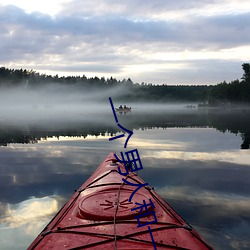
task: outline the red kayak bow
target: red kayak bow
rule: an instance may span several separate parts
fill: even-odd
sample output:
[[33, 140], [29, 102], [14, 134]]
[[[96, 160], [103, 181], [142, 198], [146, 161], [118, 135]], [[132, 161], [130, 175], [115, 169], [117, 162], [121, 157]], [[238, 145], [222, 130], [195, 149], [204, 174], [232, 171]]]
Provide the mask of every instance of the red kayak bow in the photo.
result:
[[119, 174], [118, 166], [123, 173], [125, 169], [124, 164], [118, 162], [113, 153], [110, 153], [93, 174], [74, 194], [70, 199], [32, 243], [28, 249], [104, 249], [138, 250], [153, 249], [190, 249], [194, 250], [203, 249], [212, 249], [188, 223], [182, 218], [150, 187], [135, 173], [131, 172], [125, 176]]

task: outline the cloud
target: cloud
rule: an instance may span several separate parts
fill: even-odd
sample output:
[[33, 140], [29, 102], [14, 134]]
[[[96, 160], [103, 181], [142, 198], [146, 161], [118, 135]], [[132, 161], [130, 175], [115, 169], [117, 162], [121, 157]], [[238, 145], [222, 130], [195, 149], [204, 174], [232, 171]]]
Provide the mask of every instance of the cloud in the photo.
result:
[[[78, 16], [58, 16], [55, 18], [38, 12], [29, 14], [26, 13], [20, 9], [12, 6], [5, 6], [2, 11], [3, 28], [10, 37], [13, 42], [12, 36], [17, 36], [13, 38], [24, 38], [24, 41], [29, 41], [27, 47], [33, 44], [37, 46], [41, 45], [48, 46], [62, 48], [62, 45], [74, 47], [74, 44], [81, 45], [80, 41], [94, 46], [108, 42], [109, 45], [131, 44], [146, 43], [163, 42], [167, 45], [173, 43], [182, 47], [195, 49], [197, 45], [206, 48], [214, 44], [220, 47], [247, 45], [249, 40], [249, 34], [245, 33], [244, 39], [239, 35], [248, 30], [248, 24], [250, 20], [250, 13], [235, 15], [225, 15], [213, 17], [196, 17], [188, 22], [160, 20], [137, 20], [126, 17], [113, 16], [95, 17], [86, 18]], [[61, 44], [65, 39], [69, 42], [65, 44]], [[31, 39], [25, 39], [26, 37]]]
[[[248, 49], [250, 37], [249, 23], [250, 19], [250, 13], [237, 6], [238, 12], [233, 11], [234, 1], [195, 1], [144, 1], [133, 1], [119, 2], [111, 0], [101, 1], [75, 1], [65, 2], [64, 9], [55, 16], [39, 12], [33, 12], [29, 13], [18, 7], [9, 5], [0, 7], [0, 37], [1, 41], [0, 48], [1, 57], [0, 62], [3, 66], [32, 68], [44, 72], [51, 72], [81, 74], [87, 73], [100, 76], [114, 76], [120, 79], [130, 77], [136, 81], [150, 81], [154, 83], [166, 83], [165, 79], [172, 83], [181, 82], [214, 83], [226, 80], [233, 80], [240, 77], [240, 67], [242, 62], [250, 59], [248, 56], [241, 57], [240, 48], [244, 46]], [[239, 65], [239, 69], [231, 70], [232, 58], [228, 58], [227, 48], [236, 51], [232, 63]], [[221, 63], [226, 66], [220, 68], [211, 66]], [[204, 70], [205, 73], [201, 79], [199, 72]], [[247, 2], [243, 1], [243, 5], [245, 8]], [[235, 73], [228, 75], [224, 73], [231, 72]], [[221, 10], [223, 5], [227, 11]], [[203, 67], [204, 63], [210, 67]], [[216, 59], [212, 57], [217, 53]], [[197, 72], [191, 69], [197, 68]]]
[[216, 206], [220, 207], [217, 215], [219, 215], [219, 212], [224, 215], [232, 214], [236, 217], [240, 217], [240, 215], [246, 213], [250, 206], [250, 200], [247, 196], [233, 195], [227, 195], [217, 192], [212, 192], [199, 190], [198, 189], [196, 193], [194, 190], [184, 186], [182, 187], [166, 187], [160, 188], [157, 192], [166, 200], [170, 199], [169, 198], [177, 200], [184, 201], [188, 204], [188, 203], [199, 204], [205, 206]]
[[[8, 204], [7, 208], [5, 211], [6, 216], [1, 219], [0, 222], [8, 225], [13, 228], [14, 227], [19, 227], [24, 224], [34, 224], [34, 220], [39, 221], [43, 218], [50, 217], [58, 211], [59, 207], [58, 208], [58, 203], [55, 197], [44, 197], [42, 198], [32, 198], [28, 200], [26, 200], [18, 204], [12, 205]], [[28, 233], [32, 233], [32, 229], [31, 231]]]
[[[1, 249], [26, 249], [35, 238], [42, 230], [45, 226], [52, 218], [63, 204], [62, 202], [66, 202], [61, 197], [57, 196], [45, 196], [47, 197], [37, 198], [32, 197], [17, 204], [5, 204], [5, 210], [3, 214], [0, 218], [0, 232]], [[13, 235], [15, 238], [13, 241]]]
[[[216, 8], [230, 10], [230, 4], [234, 1], [219, 0], [221, 1], [209, 1], [207, 0], [203, 1], [193, 0], [187, 1], [183, 0], [175, 1], [166, 0], [168, 1], [158, 0], [153, 1], [149, 0], [141, 1], [143, 0], [128, 0], [125, 2], [119, 2], [112, 0], [106, 0], [101, 2], [97, 0], [87, 0], [83, 2], [78, 0], [74, 0], [64, 4], [65, 8], [60, 12], [66, 15], [76, 15], [88, 17], [99, 16], [119, 16], [126, 17], [128, 16], [135, 19], [140, 19], [144, 20], [153, 19], [160, 19], [163, 17], [169, 17], [166, 19], [178, 18], [182, 18], [194, 14], [199, 15], [205, 11]], [[242, 0], [243, 5], [242, 8], [244, 8], [244, 3], [247, 3], [247, 0]], [[226, 5], [229, 8], [225, 8]]]

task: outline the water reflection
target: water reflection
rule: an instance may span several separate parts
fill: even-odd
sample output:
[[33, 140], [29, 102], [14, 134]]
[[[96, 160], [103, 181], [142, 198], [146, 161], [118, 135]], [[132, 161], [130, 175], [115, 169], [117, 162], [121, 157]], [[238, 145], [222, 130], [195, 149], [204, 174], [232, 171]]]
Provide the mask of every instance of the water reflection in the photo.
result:
[[[158, 128], [188, 128], [193, 127], [214, 128], [223, 133], [228, 132], [241, 135], [242, 140], [239, 145], [239, 148], [248, 149], [250, 144], [250, 110], [190, 110], [180, 109], [172, 111], [163, 109], [157, 110], [143, 111], [139, 108], [134, 110], [131, 114], [123, 115], [119, 115], [119, 122], [125, 127], [130, 130]], [[0, 145], [6, 146], [12, 143], [36, 143], [40, 140], [55, 137], [60, 138], [60, 136], [85, 137], [89, 135], [93, 135], [97, 136], [101, 135], [105, 136], [108, 132], [111, 135], [122, 131], [116, 126], [112, 112], [109, 110], [101, 113], [80, 113], [69, 119], [65, 120], [59, 119], [49, 119], [33, 121], [21, 120], [17, 122], [12, 120], [0, 122]]]
[[31, 198], [16, 204], [8, 204], [10, 203], [3, 204], [4, 208], [1, 213], [0, 222], [0, 235], [1, 249], [22, 249], [30, 244], [30, 239], [36, 237], [38, 230], [42, 230], [46, 224], [48, 220], [52, 218], [62, 205], [60, 201], [61, 199], [60, 197], [52, 196], [51, 197], [35, 198]]
[[[55, 197], [51, 196], [52, 197], [35, 198], [31, 198], [29, 199], [16, 204], [6, 204], [4, 211], [4, 216], [0, 221], [1, 224], [14, 228], [19, 227], [25, 224], [30, 224], [31, 221], [35, 222], [36, 220], [41, 223], [42, 218], [52, 215], [57, 212], [59, 208], [58, 203], [58, 202]], [[30, 232], [30, 228], [26, 227], [25, 233], [27, 233], [32, 234], [32, 229]]]
[[[129, 141], [127, 150], [138, 148], [144, 168], [138, 174], [143, 178], [190, 223], [195, 226], [204, 237], [217, 249], [250, 249], [250, 243], [250, 200], [249, 196], [250, 190], [249, 182], [250, 178], [250, 155], [248, 150], [240, 150], [242, 139], [241, 133], [249, 128], [245, 119], [245, 127], [237, 120], [232, 126], [232, 121], [235, 117], [228, 118], [203, 114], [191, 114], [182, 117], [182, 114], [169, 114], [163, 117], [159, 115], [147, 116], [142, 113], [137, 121], [132, 113], [127, 115], [119, 117], [119, 121], [124, 127], [133, 129], [134, 134]], [[108, 153], [112, 151], [125, 151], [123, 147], [125, 138], [110, 142], [111, 133], [120, 133], [111, 115], [109, 123], [88, 125], [80, 123], [60, 123], [57, 128], [52, 122], [47, 128], [35, 127], [30, 126], [26, 133], [38, 142], [34, 144], [18, 144], [13, 140], [15, 133], [24, 134], [23, 129], [17, 130], [1, 130], [1, 137], [4, 133], [8, 147], [0, 147], [0, 232], [1, 249], [25, 249], [53, 215], [72, 194], [92, 173]], [[216, 127], [224, 118], [224, 124]]]

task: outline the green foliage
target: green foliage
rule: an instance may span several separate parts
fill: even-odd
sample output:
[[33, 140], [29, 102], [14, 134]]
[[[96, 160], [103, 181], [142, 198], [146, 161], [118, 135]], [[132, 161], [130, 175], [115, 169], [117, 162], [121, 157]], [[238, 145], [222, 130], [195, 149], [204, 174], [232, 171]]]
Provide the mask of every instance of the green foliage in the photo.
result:
[[250, 64], [245, 62], [242, 66], [244, 73], [242, 79], [244, 80], [240, 81], [238, 79], [230, 82], [230, 83], [225, 82], [225, 81], [221, 83], [214, 86], [210, 94], [209, 99], [209, 103], [215, 105], [238, 103], [250, 103]]
[[188, 101], [209, 103], [209, 105], [218, 105], [230, 103], [239, 103], [241, 102], [250, 103], [250, 64], [245, 62], [242, 66], [244, 73], [241, 81], [235, 80], [229, 83], [225, 82], [225, 81], [216, 85], [194, 85], [190, 86], [180, 85], [155, 85], [142, 82], [141, 84], [135, 83], [129, 78], [121, 81], [112, 77], [105, 79], [104, 77], [100, 78], [96, 77], [87, 78], [85, 75], [79, 76], [64, 76], [60, 77], [57, 75], [53, 76], [39, 73], [32, 70], [14, 69], [10, 69], [3, 67], [0, 68], [0, 87], [15, 87], [20, 86], [26, 88], [34, 88], [54, 84], [61, 84], [73, 86], [87, 91], [89, 90], [96, 89], [100, 90], [104, 89], [108, 90], [117, 87], [120, 91], [118, 95], [112, 98], [122, 101], [142, 101], [157, 102]]
[[249, 84], [250, 80], [250, 64], [249, 63], [245, 63], [243, 64], [242, 65], [242, 66], [244, 73], [242, 78], [244, 82], [248, 82]]

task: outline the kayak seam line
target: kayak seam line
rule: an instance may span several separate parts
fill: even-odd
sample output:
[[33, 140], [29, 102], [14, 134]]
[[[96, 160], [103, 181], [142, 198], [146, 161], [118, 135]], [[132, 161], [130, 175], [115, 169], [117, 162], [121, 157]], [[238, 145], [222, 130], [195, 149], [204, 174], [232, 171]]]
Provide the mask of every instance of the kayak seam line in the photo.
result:
[[81, 190], [77, 191], [79, 192], [83, 191], [87, 189], [99, 187], [104, 186], [110, 186], [117, 185], [121, 185], [121, 183], [116, 182], [118, 183], [114, 183], [108, 184], [110, 183], [99, 184], [92, 186], [90, 186]]
[[[61, 230], [61, 227], [60, 230], [55, 231], [51, 231], [51, 230], [46, 233], [46, 235], [52, 233], [56, 233], [75, 234], [97, 236], [109, 237], [112, 239], [107, 239], [103, 241], [91, 243], [91, 244], [83, 246], [80, 246], [76, 248], [72, 248], [71, 250], [76, 249], [80, 249], [83, 247], [89, 247], [100, 244], [112, 242], [115, 237], [114, 235], [108, 234], [94, 233], [88, 232], [68, 231]], [[116, 235], [117, 240], [121, 240], [125, 239], [133, 241], [144, 242], [142, 243], [147, 243], [151, 244], [152, 242], [150, 241], [133, 238], [134, 237], [138, 235], [140, 235], [148, 233], [147, 229], [142, 231], [126, 235]], [[185, 229], [186, 231], [186, 228], [181, 226], [175, 225], [171, 225], [173, 226], [165, 226], [151, 229], [153, 232], [166, 229], [166, 230], [175, 229]], [[176, 249], [186, 249], [188, 248], [177, 247], [179, 246], [174, 246], [162, 243], [156, 242], [154, 243], [159, 246], [164, 246]]]
[[[111, 237], [111, 239], [106, 239], [102, 241], [91, 243], [87, 245], [75, 247], [76, 248], [70, 248], [70, 250], [75, 250], [90, 247], [111, 242], [114, 240], [114, 235], [104, 234], [100, 234], [85, 232], [73, 232], [69, 231], [68, 233], [83, 234], [90, 235], [98, 236], [102, 236]], [[125, 239], [137, 242], [147, 243], [148, 244], [152, 244], [152, 242], [151, 241], [134, 238], [131, 237], [133, 237], [139, 234], [139, 235], [148, 233], [147, 229], [143, 231], [134, 233], [122, 236], [120, 235], [117, 236], [117, 240], [121, 240]], [[180, 247], [166, 244], [157, 242], [154, 242], [157, 244], [155, 245], [167, 247], [175, 249], [187, 250], [187, 248]], [[68, 232], [61, 232], [63, 233], [67, 233]], [[161, 229], [160, 227], [159, 230]], [[56, 231], [55, 233], [57, 233]]]
[[[85, 227], [94, 226], [100, 226], [109, 224], [113, 224], [113, 221], [106, 221], [102, 222], [94, 223], [83, 225], [72, 226], [66, 227], [59, 227], [56, 229], [61, 230], [65, 230], [69, 229]], [[118, 224], [125, 224], [123, 223], [132, 224], [138, 224], [138, 222], [133, 220], [119, 220], [115, 222]], [[160, 222], [158, 221], [154, 223], [154, 224], [170, 226], [175, 226], [173, 225], [179, 226], [176, 224], [164, 222]], [[142, 223], [144, 223], [149, 222], [145, 220], [144, 222], [142, 219]]]
[[84, 188], [86, 188], [90, 186], [101, 179], [108, 175], [112, 172], [117, 172], [118, 174], [118, 171], [114, 169], [113, 169], [108, 172], [99, 177], [90, 183]]
[[[51, 231], [47, 231], [47, 234], [58, 233], [80, 234], [104, 236], [108, 236], [112, 237], [115, 235], [107, 234], [95, 233], [87, 232], [73, 231], [62, 229], [61, 228], [54, 231], [50, 230]], [[151, 231], [167, 230], [174, 229], [182, 229], [186, 230], [188, 229], [183, 226], [181, 226], [175, 225], [174, 224], [170, 226], [165, 226], [154, 228], [151, 229]], [[131, 234], [120, 236], [122, 235], [118, 235], [118, 237], [126, 238], [127, 237], [133, 236], [137, 234], [143, 234], [149, 232], [146, 230], [142, 230], [144, 231], [141, 231]]]

